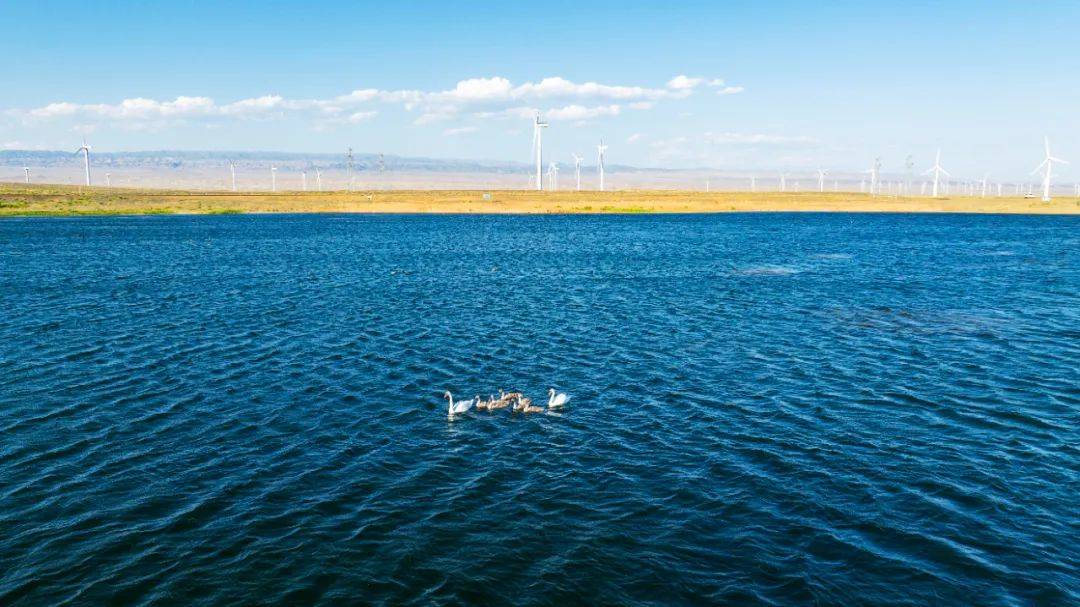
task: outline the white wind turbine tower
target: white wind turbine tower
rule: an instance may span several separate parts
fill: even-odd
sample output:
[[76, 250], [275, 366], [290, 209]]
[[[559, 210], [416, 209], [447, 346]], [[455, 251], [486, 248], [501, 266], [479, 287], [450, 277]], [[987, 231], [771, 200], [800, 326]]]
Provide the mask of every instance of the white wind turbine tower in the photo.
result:
[[542, 171], [542, 129], [549, 127], [548, 123], [541, 121], [540, 113], [536, 111], [534, 119], [533, 140], [533, 151], [535, 163], [535, 168], [536, 190], [543, 190]]
[[84, 137], [82, 146], [76, 150], [76, 154], [82, 152], [84, 156], [85, 182], [87, 186], [91, 185], [89, 153], [91, 148], [86, 143], [85, 139]]
[[1044, 161], [1031, 174], [1035, 174], [1042, 170], [1043, 172], [1043, 181], [1042, 186], [1043, 188], [1042, 201], [1047, 202], [1051, 201], [1050, 191], [1051, 187], [1052, 167], [1054, 163], [1065, 164], [1069, 164], [1067, 161], [1053, 157], [1050, 152], [1048, 137], [1044, 137], [1045, 151], [1046, 155]]
[[949, 176], [951, 175], [940, 166], [940, 148], [937, 152], [934, 166], [923, 174], [933, 174], [932, 197], [937, 198], [939, 194], [939, 183], [941, 175]]
[[111, 187], [111, 173], [106, 172], [106, 183], [107, 187]]
[[781, 172], [779, 182], [779, 192], [786, 192], [786, 175]]
[[302, 191], [306, 192], [307, 190], [307, 174], [306, 170], [301, 172], [302, 180]]
[[751, 176], [750, 181], [750, 190], [752, 193], [756, 192], [756, 178], [755, 176]]
[[605, 191], [605, 185], [604, 178], [605, 174], [604, 159], [605, 153], [608, 146], [604, 145], [602, 138], [598, 147], [597, 145], [598, 155], [599, 191]]
[[317, 168], [315, 169], [316, 177], [316, 190], [320, 192], [322, 191], [321, 180], [321, 171]]
[[988, 179], [989, 173], [985, 173], [981, 185], [981, 197], [986, 199], [987, 191]]
[[272, 186], [271, 191], [276, 193], [276, 177], [277, 167], [272, 166], [271, 169]]
[[867, 172], [870, 174], [870, 192], [871, 196], [876, 196], [880, 191], [879, 179], [881, 166], [880, 157], [876, 157], [872, 166]]
[[904, 194], [907, 196], [911, 196], [912, 182], [914, 174], [914, 162], [913, 157], [909, 154], [905, 160], [906, 178], [905, 176]]
[[231, 161], [229, 161], [229, 165], [231, 180], [231, 191], [236, 192], [237, 190], [236, 181], [236, 177], [234, 163]]
[[575, 152], [572, 156], [574, 160], [575, 175], [576, 181], [576, 191], [581, 191], [581, 184], [580, 167], [584, 157], [578, 156]]
[[828, 170], [818, 169], [817, 172], [818, 178], [819, 192], [825, 192], [824, 185], [824, 177], [828, 174]]
[[29, 167], [24, 167], [25, 179], [25, 183], [28, 184], [30, 183], [30, 171]]

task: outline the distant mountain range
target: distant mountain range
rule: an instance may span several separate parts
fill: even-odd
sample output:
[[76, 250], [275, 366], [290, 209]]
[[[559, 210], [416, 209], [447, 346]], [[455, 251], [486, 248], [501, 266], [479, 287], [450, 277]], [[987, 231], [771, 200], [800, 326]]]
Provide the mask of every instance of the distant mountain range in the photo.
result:
[[[160, 151], [152, 151], [92, 153], [92, 164], [97, 167], [181, 170], [188, 169], [219, 168], [232, 161], [238, 169], [266, 168], [271, 163], [283, 170], [303, 170], [317, 167], [324, 170], [347, 170], [347, 160], [344, 153], [328, 154], [274, 152]], [[353, 156], [353, 167], [358, 172], [384, 171], [471, 173], [515, 174], [529, 171], [531, 167], [529, 163], [482, 160], [444, 159], [358, 153]], [[76, 167], [82, 164], [81, 154], [62, 151], [3, 150], [0, 153], [0, 166], [17, 167]], [[614, 171], [631, 172], [644, 169], [610, 164], [607, 169]], [[647, 169], [651, 171], [664, 171], [661, 169]]]

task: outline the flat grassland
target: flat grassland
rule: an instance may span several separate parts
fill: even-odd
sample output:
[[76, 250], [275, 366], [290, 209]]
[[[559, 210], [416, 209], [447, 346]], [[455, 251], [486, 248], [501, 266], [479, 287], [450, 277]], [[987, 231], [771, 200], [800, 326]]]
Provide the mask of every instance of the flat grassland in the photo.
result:
[[952, 197], [944, 198], [877, 196], [855, 193], [819, 192], [716, 192], [653, 190], [536, 192], [524, 190], [470, 191], [402, 190], [252, 193], [182, 191], [42, 185], [0, 184], [0, 216], [48, 216], [186, 214], [272, 213], [510, 213], [531, 214], [593, 213], [602, 214], [750, 212], [897, 212], [948, 213], [1080, 214], [1080, 200], [1074, 196], [1061, 196], [1048, 203], [1017, 197]]

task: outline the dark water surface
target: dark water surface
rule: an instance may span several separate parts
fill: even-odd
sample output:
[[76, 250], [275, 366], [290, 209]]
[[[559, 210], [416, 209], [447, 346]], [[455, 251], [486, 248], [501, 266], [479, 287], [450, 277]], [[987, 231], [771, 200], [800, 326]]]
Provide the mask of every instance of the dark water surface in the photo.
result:
[[[1052, 216], [744, 215], [657, 217], [470, 217], [316, 216], [11, 219], [0, 224], [0, 604], [454, 603], [563, 604], [1078, 604], [1080, 598], [1080, 219]], [[448, 422], [442, 390], [464, 397], [514, 388], [541, 400], [550, 385], [573, 395], [562, 416], [470, 413]]]

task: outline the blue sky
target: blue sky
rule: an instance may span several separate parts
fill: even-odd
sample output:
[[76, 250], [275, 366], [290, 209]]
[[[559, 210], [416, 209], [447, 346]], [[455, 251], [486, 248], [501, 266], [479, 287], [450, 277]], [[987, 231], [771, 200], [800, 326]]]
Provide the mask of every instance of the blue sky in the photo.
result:
[[461, 2], [229, 2], [3, 2], [0, 7], [5, 23], [0, 52], [6, 59], [0, 97], [0, 148], [74, 149], [84, 133], [97, 150], [191, 149], [335, 152], [351, 145], [359, 152], [528, 161], [531, 133], [527, 113], [540, 108], [552, 123], [545, 136], [549, 158], [569, 162], [573, 151], [591, 157], [601, 136], [609, 143], [608, 163], [647, 166], [767, 169], [831, 167], [837, 170], [864, 169], [879, 154], [886, 169], [899, 170], [909, 152], [921, 169], [930, 166], [935, 148], [943, 148], [943, 165], [956, 175], [1019, 178], [1041, 161], [1042, 135], [1049, 135], [1056, 155], [1076, 162], [1059, 170], [1064, 179], [1080, 177], [1080, 54], [1072, 48], [1080, 18], [1079, 2], [820, 3], [802, 2]]

